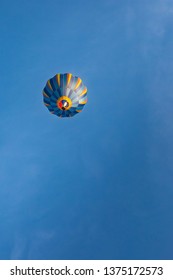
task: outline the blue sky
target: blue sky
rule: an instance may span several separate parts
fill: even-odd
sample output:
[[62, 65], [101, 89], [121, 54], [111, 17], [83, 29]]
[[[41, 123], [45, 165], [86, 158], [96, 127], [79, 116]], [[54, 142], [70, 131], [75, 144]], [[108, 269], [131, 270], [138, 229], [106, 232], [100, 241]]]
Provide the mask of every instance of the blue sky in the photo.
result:
[[[90, 1], [77, 0], [71, 1], [18, 0], [14, 1], [2, 1], [0, 13], [0, 58], [1, 103], [0, 172], [0, 259], [173, 259], [173, 169], [173, 128], [172, 124], [173, 84], [172, 74], [173, 70], [173, 4], [171, 0], [148, 0], [144, 1], [132, 0], [117, 1], [110, 0]], [[81, 77], [88, 90], [88, 102], [81, 114], [69, 119], [60, 119], [50, 114], [42, 102], [42, 91], [47, 80], [56, 74], [69, 72]]]

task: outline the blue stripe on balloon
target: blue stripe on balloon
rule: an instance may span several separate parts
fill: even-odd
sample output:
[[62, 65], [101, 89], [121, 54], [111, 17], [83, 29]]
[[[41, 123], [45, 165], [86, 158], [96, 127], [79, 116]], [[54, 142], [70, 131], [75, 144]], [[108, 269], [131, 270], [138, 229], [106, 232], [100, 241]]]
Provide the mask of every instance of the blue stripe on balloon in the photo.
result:
[[64, 74], [63, 77], [63, 85], [66, 89], [67, 83], [67, 74]]
[[63, 74], [60, 74], [60, 87], [63, 87]]
[[68, 111], [73, 114], [74, 113], [76, 112], [76, 108], [71, 107]]
[[59, 87], [56, 91], [56, 94], [57, 98], [61, 97], [62, 95], [60, 88]]
[[59, 88], [59, 84], [58, 86], [56, 75], [51, 79], [54, 86], [54, 91], [58, 89]]
[[53, 81], [53, 77], [51, 80], [50, 78], [50, 83], [53, 90], [54, 92], [56, 89], [56, 88]]
[[61, 114], [62, 111], [57, 107], [53, 109], [55, 110], [54, 111], [57, 113]]
[[53, 108], [57, 108], [57, 107], [56, 103], [52, 102], [50, 102], [51, 107]]
[[50, 112], [54, 111], [52, 107], [47, 107]]
[[44, 96], [44, 98], [43, 99], [46, 104], [50, 104], [50, 99]]
[[55, 102], [57, 102], [57, 97], [53, 95], [52, 95], [50, 99]]
[[77, 108], [75, 109], [78, 110], [82, 110], [84, 106], [84, 104], [79, 104]]
[[56, 90], [52, 95], [51, 98], [53, 98], [57, 100], [59, 98], [59, 94]]
[[50, 90], [48, 86], [47, 86], [44, 88], [44, 92], [50, 97], [52, 94], [54, 92]]

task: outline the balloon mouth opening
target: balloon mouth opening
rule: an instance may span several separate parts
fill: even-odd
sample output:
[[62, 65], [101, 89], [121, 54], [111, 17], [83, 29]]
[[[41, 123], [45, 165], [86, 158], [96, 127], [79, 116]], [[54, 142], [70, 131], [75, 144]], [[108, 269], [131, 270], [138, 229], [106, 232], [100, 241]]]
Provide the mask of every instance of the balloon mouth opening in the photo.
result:
[[69, 104], [66, 100], [62, 106], [62, 110], [66, 110], [67, 107], [69, 107]]
[[65, 111], [71, 108], [72, 104], [72, 103], [71, 99], [66, 96], [64, 96], [60, 97], [57, 101], [57, 107], [63, 111]]

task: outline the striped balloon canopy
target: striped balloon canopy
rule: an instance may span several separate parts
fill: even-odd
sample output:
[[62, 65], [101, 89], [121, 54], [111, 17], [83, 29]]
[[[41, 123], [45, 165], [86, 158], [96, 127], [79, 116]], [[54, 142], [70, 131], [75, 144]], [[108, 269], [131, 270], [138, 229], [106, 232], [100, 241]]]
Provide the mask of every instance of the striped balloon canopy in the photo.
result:
[[82, 110], [84, 106], [87, 102], [87, 89], [80, 78], [72, 75], [73, 74], [67, 73], [65, 74], [58, 74], [56, 75], [52, 78], [47, 81], [46, 85], [43, 90], [43, 98], [45, 106], [46, 106], [51, 113], [56, 115], [59, 117], [71, 117], [82, 111]]

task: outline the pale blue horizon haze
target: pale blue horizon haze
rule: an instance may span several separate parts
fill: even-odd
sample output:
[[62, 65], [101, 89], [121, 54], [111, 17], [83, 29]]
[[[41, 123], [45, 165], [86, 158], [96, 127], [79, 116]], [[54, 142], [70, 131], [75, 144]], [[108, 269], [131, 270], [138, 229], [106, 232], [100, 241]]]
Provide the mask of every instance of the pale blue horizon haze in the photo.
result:
[[[173, 2], [169, 0], [126, 0], [122, 1], [114, 0], [87, 1], [81, 0], [49, 0], [18, 0], [14, 1], [1, 1], [0, 18], [0, 55], [1, 59], [0, 68], [1, 93], [0, 172], [0, 259], [142, 259], [173, 259], [173, 109]], [[68, 72], [80, 77], [88, 89], [88, 102], [81, 113], [71, 118], [61, 119], [49, 113], [42, 100], [42, 92], [47, 80], [56, 74]]]

